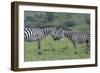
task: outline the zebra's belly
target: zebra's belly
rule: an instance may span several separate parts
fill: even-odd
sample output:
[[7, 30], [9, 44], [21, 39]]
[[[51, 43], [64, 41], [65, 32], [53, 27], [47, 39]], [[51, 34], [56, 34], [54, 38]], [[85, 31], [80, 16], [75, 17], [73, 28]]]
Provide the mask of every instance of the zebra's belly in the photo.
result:
[[72, 40], [78, 43], [85, 43], [86, 41], [86, 39], [81, 37], [76, 37], [78, 38], [75, 38]]
[[33, 40], [40, 40], [46, 37], [44, 36], [46, 35], [40, 35], [42, 36], [38, 35], [37, 36], [33, 36]]
[[86, 42], [84, 41], [77, 41], [77, 43], [81, 43], [79, 44]]
[[79, 39], [75, 41], [78, 43], [85, 43], [87, 41], [84, 39]]
[[24, 41], [30, 42], [35, 41], [33, 39], [29, 38], [24, 38]]
[[37, 37], [33, 36], [33, 38], [27, 39], [25, 40], [29, 42], [40, 40], [41, 40], [46, 37], [44, 36], [35, 36]]

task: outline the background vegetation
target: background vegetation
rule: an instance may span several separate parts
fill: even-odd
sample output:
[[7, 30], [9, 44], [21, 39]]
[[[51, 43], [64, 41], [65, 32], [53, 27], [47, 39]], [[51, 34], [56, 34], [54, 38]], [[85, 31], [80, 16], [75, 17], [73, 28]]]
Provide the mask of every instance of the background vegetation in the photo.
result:
[[23, 22], [25, 22], [25, 26], [30, 27], [38, 26], [43, 25], [52, 25], [62, 27], [67, 27], [77, 31], [83, 31], [81, 32], [88, 31], [89, 31], [90, 27], [90, 14], [75, 13], [65, 13], [51, 12], [37, 12], [29, 11], [25, 11], [24, 14], [25, 21]]
[[[49, 36], [47, 37], [41, 41], [42, 43], [42, 49], [41, 49], [43, 53], [42, 55], [38, 55], [37, 52], [38, 51], [37, 46], [37, 42], [26, 42], [26, 40], [24, 44], [25, 50], [25, 61], [44, 60], [50, 60], [67, 59], [80, 59], [89, 58], [90, 56], [90, 54], [86, 54], [85, 51], [86, 51], [86, 47], [84, 45], [86, 44], [78, 44], [77, 52], [78, 51], [79, 53], [78, 54], [74, 54], [75, 49], [74, 48], [71, 42], [66, 38], [64, 38], [58, 41], [54, 41], [51, 36]], [[45, 12], [29, 11], [25, 11], [24, 14], [24, 21], [25, 25], [23, 26], [28, 27], [40, 26], [45, 25], [52, 25], [56, 27], [64, 27], [72, 29], [74, 31], [79, 31], [81, 32], [90, 31], [90, 14], [74, 13], [68, 13], [52, 12]]]

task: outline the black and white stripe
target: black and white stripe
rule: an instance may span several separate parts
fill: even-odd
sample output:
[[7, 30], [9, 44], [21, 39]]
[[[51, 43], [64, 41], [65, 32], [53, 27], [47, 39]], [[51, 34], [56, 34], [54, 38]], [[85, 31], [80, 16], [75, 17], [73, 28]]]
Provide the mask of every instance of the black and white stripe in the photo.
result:
[[[65, 30], [64, 32], [64, 36], [71, 40], [75, 48], [76, 48], [76, 43], [84, 43], [89, 44], [90, 42], [90, 33], [88, 32], [83, 32], [85, 33], [80, 32], [68, 31]], [[86, 45], [87, 48], [90, 47]]]
[[39, 27], [29, 28], [24, 28], [24, 40], [29, 42], [36, 41], [38, 42], [38, 50], [39, 48], [38, 54], [41, 54], [41, 49], [40, 51], [41, 47], [41, 40], [50, 34], [51, 34], [52, 31], [55, 30], [55, 27], [51, 26], [47, 26], [43, 27]]
[[58, 31], [55, 32], [55, 36], [53, 38], [56, 40], [58, 40], [64, 37], [67, 37], [72, 43], [75, 49], [77, 48], [76, 44], [79, 43], [85, 43], [86, 45], [86, 47], [89, 51], [90, 45], [90, 32], [77, 32], [69, 30], [66, 30], [62, 28], [59, 28]]

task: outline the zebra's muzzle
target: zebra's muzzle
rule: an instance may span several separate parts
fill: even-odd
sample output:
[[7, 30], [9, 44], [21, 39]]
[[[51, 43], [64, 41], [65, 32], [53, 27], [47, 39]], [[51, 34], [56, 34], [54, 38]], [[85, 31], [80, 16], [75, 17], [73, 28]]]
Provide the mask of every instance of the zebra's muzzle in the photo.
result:
[[59, 38], [54, 38], [55, 41], [60, 40]]

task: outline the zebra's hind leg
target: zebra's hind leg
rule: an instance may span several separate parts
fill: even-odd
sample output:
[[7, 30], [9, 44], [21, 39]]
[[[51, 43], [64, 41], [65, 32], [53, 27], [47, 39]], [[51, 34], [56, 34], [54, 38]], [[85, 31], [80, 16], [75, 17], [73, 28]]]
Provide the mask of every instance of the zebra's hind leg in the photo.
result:
[[41, 42], [42, 41], [38, 40], [38, 55], [41, 55], [42, 54], [41, 49]]
[[74, 45], [75, 52], [73, 53], [77, 54], [78, 52], [76, 50], [76, 43], [72, 41], [73, 47]]
[[89, 54], [90, 52], [90, 44], [88, 40], [86, 42], [86, 54]]

